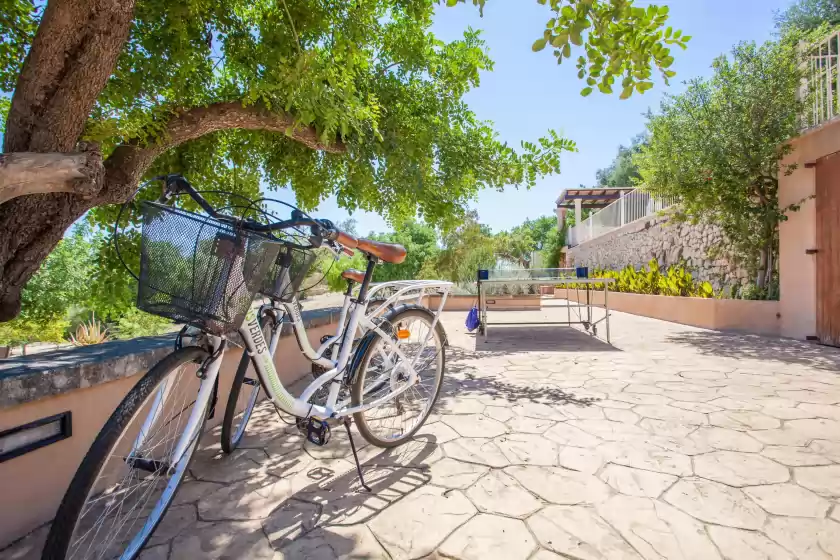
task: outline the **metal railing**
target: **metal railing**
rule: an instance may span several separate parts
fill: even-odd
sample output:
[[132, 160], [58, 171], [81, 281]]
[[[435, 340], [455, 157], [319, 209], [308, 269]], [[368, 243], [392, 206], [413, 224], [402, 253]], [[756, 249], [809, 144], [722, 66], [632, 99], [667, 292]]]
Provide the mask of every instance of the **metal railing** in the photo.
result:
[[569, 229], [567, 236], [567, 243], [570, 247], [575, 246], [596, 238], [632, 222], [655, 214], [677, 203], [676, 197], [661, 199], [639, 189], [631, 191], [602, 209], [594, 213], [580, 223]]
[[840, 31], [835, 31], [823, 40], [813, 45], [806, 47], [810, 53], [805, 60], [807, 77], [800, 95], [811, 96], [809, 113], [804, 120], [803, 128], [818, 126], [840, 115], [840, 67]]

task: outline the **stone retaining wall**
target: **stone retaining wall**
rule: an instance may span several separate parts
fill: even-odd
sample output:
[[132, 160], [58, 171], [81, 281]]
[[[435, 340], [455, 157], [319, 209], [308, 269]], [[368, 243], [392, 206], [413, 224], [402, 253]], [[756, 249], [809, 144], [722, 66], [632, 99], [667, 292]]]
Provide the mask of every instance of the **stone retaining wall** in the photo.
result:
[[725, 253], [725, 239], [720, 229], [714, 225], [682, 223], [669, 223], [668, 216], [651, 216], [631, 223], [566, 251], [571, 266], [584, 266], [618, 270], [630, 265], [637, 269], [655, 258], [663, 268], [685, 261], [687, 268], [696, 279], [710, 282], [717, 289], [748, 283], [747, 271], [728, 260], [723, 254], [715, 255], [715, 253]]

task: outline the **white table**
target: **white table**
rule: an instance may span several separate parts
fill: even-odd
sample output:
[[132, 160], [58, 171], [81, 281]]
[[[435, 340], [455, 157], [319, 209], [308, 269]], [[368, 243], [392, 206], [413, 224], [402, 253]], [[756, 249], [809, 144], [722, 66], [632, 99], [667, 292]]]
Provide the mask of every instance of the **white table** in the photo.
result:
[[[497, 277], [489, 280], [477, 280], [480, 319], [479, 334], [483, 335], [486, 343], [490, 325], [538, 324], [556, 324], [570, 326], [576, 324], [583, 325], [586, 331], [597, 336], [597, 325], [604, 321], [606, 332], [606, 341], [610, 343], [609, 308], [608, 297], [609, 285], [616, 280], [612, 278], [571, 278], [567, 277], [559, 278], [516, 278], [506, 279]], [[548, 321], [508, 323], [504, 322], [490, 323], [488, 319], [487, 308], [487, 289], [495, 285], [529, 285], [548, 286], [566, 285], [568, 290], [570, 285], [579, 292], [584, 289], [586, 295], [585, 303], [579, 301], [573, 305], [566, 297], [567, 321]], [[591, 297], [592, 287], [597, 284], [603, 284], [605, 314], [603, 318], [593, 321], [592, 309], [601, 306], [593, 303]], [[576, 310], [578, 320], [573, 322], [572, 309]], [[585, 309], [585, 318], [579, 310]]]

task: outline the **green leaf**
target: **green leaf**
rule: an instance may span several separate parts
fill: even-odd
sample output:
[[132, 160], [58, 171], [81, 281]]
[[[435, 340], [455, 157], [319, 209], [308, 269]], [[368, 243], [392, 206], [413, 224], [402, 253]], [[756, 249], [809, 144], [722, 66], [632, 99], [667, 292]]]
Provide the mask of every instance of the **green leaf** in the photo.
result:
[[571, 49], [570, 45], [567, 43], [563, 46], [562, 50], [562, 54], [564, 58], [569, 58], [571, 54]]
[[581, 95], [584, 97], [588, 96], [593, 92], [593, 88], [591, 87], [586, 87], [581, 90]]
[[541, 51], [545, 48], [547, 43], [546, 39], [542, 38], [535, 41], [532, 46], [532, 51], [537, 52]]
[[628, 99], [632, 94], [634, 89], [632, 84], [623, 89], [621, 94], [620, 95], [620, 99]]
[[453, 7], [457, 5], [458, 1], [459, 0], [447, 0], [447, 6], [449, 7]]

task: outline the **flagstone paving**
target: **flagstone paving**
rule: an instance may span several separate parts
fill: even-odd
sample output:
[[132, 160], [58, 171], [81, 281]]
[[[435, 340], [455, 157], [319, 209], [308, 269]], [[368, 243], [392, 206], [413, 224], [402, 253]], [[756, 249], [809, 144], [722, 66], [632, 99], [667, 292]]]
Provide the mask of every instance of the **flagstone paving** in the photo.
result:
[[[371, 494], [360, 489], [346, 435], [336, 430], [328, 447], [313, 447], [262, 404], [239, 451], [227, 458], [219, 453], [217, 429], [208, 432], [191, 468], [191, 476], [142, 559], [242, 558], [303, 559], [367, 558], [556, 559], [840, 559], [840, 351], [794, 341], [712, 332], [619, 313], [614, 314], [611, 346], [580, 331], [562, 327], [493, 327], [487, 343], [463, 331], [463, 313], [446, 313], [443, 320], [450, 337], [446, 379], [436, 411], [410, 444], [382, 451], [357, 440]], [[43, 529], [0, 554], [2, 558], [36, 557]], [[533, 319], [533, 315], [508, 312], [507, 320]]]

